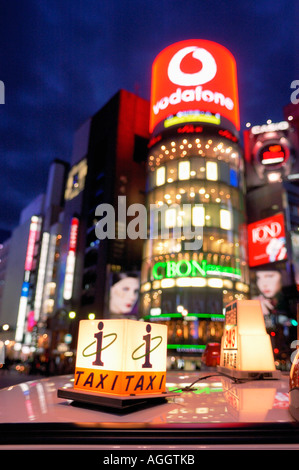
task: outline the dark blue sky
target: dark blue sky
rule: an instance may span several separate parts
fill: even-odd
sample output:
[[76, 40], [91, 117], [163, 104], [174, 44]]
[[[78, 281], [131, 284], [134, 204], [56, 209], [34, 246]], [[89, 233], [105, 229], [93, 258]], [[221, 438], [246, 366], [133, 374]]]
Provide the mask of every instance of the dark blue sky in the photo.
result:
[[0, 149], [1, 161], [0, 184], [0, 232], [13, 229], [18, 223], [20, 212], [32, 199], [45, 190], [49, 166], [54, 157], [70, 161], [73, 136], [79, 125], [98, 110], [121, 88], [137, 92], [145, 99], [150, 99], [150, 83], [151, 65], [156, 55], [165, 47], [176, 41], [195, 38], [213, 40], [226, 46], [236, 58], [238, 71], [241, 123], [243, 129], [247, 120], [253, 124], [263, 123], [268, 119], [279, 122], [283, 117], [282, 107], [290, 101], [290, 83], [299, 77], [298, 63], [295, 63], [298, 52], [298, 40], [299, 8], [295, 6], [296, 0], [225, 1], [203, 0], [87, 0], [21, 0], [9, 2], [2, 0], [0, 14], [0, 78], [5, 84], [5, 105], [0, 105]]

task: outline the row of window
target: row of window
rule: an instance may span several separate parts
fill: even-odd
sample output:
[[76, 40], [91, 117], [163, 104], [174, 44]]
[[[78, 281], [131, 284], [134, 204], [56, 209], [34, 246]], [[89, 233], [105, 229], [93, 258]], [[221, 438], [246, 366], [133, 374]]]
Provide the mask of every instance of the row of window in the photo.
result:
[[153, 205], [161, 206], [166, 203], [169, 205], [174, 203], [178, 203], [182, 204], [186, 203], [203, 204], [208, 204], [212, 203], [223, 206], [232, 207], [239, 210], [244, 211], [244, 196], [242, 192], [235, 188], [223, 183], [217, 182], [214, 183], [205, 181], [205, 182], [196, 181], [192, 182], [188, 181], [188, 182], [178, 184], [177, 182], [172, 183], [168, 183], [162, 187], [157, 187], [148, 194], [147, 200], [148, 206]]
[[[195, 252], [183, 253], [187, 257], [192, 256], [201, 257], [203, 253], [212, 253], [218, 256], [234, 256], [237, 258], [246, 259], [246, 248], [245, 244], [246, 240], [245, 227], [244, 225], [244, 236], [240, 233], [242, 243], [239, 242], [239, 234], [233, 234], [230, 232], [223, 230], [212, 229], [207, 227], [204, 229], [203, 236], [200, 240], [200, 249]], [[150, 238], [145, 241], [143, 257], [145, 259], [153, 258], [158, 260], [158, 257], [164, 255], [170, 257], [185, 251], [185, 241], [184, 237], [177, 238], [169, 237], [164, 239], [158, 238]]]
[[154, 168], [149, 172], [148, 181], [148, 189], [150, 190], [156, 187], [164, 186], [167, 183], [171, 183], [177, 181], [199, 180], [216, 181], [220, 181], [225, 183], [230, 186], [238, 188], [240, 186], [244, 184], [240, 179], [239, 173], [236, 168], [233, 168], [225, 162], [221, 161], [209, 160], [199, 157], [193, 157], [189, 160], [175, 161], [174, 162], [170, 161], [165, 165]]
[[173, 160], [192, 157], [192, 159], [196, 156], [216, 159], [219, 161], [223, 161], [228, 163], [233, 167], [237, 169], [239, 166], [240, 160], [239, 149], [238, 145], [233, 143], [228, 144], [220, 138], [202, 137], [193, 136], [188, 138], [184, 137], [171, 140], [164, 141], [152, 147], [148, 160], [148, 167], [153, 168], [162, 164], [166, 160]]
[[150, 228], [148, 238], [153, 239], [179, 238], [183, 237], [187, 240], [203, 239], [205, 236], [205, 227], [218, 229], [226, 231], [231, 231], [238, 233], [244, 222], [244, 217], [241, 212], [233, 208], [223, 208], [216, 204], [210, 204], [206, 205], [200, 204], [172, 204], [168, 206], [164, 204], [164, 206], [156, 207], [150, 211]]
[[185, 287], [183, 296], [180, 295], [178, 289], [160, 290], [153, 292], [148, 292], [141, 295], [139, 303], [141, 316], [151, 315], [153, 319], [157, 318], [162, 314], [170, 314], [170, 319], [172, 314], [178, 314], [181, 310], [177, 308], [181, 304], [186, 312], [191, 315], [194, 314], [206, 314], [210, 315], [215, 314], [219, 315], [223, 313], [223, 306], [235, 300], [246, 300], [250, 294], [225, 288], [221, 290], [219, 289], [213, 291], [213, 296], [211, 293], [211, 288], [206, 288], [202, 289], [200, 295], [198, 289], [191, 290]]

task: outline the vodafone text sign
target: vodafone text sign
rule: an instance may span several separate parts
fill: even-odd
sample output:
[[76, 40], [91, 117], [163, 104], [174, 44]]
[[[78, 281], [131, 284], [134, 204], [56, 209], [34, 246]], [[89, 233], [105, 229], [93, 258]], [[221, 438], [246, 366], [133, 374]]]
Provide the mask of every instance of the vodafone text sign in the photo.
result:
[[227, 49], [216, 43], [206, 40], [187, 40], [173, 44], [162, 51], [156, 58], [153, 64], [152, 71], [150, 126], [150, 132], [153, 132], [158, 123], [178, 113], [189, 112], [207, 112], [222, 116], [230, 121], [238, 131], [240, 127], [236, 65], [234, 57]]
[[249, 266], [252, 267], [286, 259], [287, 255], [285, 231], [284, 218], [283, 214], [279, 214], [248, 225], [248, 244]]

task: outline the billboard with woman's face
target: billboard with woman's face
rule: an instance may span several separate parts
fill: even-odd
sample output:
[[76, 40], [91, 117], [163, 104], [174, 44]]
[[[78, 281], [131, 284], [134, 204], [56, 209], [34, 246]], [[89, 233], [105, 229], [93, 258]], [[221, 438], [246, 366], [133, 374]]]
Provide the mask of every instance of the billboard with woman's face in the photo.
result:
[[285, 317], [291, 316], [290, 315], [288, 304], [288, 300], [285, 293], [285, 288], [290, 285], [290, 279], [285, 267], [282, 263], [272, 267], [271, 265], [262, 267], [251, 271], [252, 281], [252, 298], [260, 300], [262, 309], [265, 317], [266, 325], [270, 327], [273, 324], [279, 323]]
[[108, 299], [108, 310], [109, 318], [138, 318], [138, 302], [140, 287], [140, 280], [139, 273], [125, 272], [118, 272], [116, 273], [111, 273], [109, 278]]

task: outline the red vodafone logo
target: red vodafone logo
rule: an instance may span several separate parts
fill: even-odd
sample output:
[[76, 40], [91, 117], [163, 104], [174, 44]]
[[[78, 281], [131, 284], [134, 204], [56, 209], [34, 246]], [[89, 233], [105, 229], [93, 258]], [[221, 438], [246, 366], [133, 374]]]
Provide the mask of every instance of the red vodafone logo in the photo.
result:
[[203, 40], [189, 40], [174, 44], [163, 50], [157, 57], [153, 64], [152, 71], [150, 129], [152, 133], [157, 125], [169, 117], [186, 112], [205, 113], [212, 113], [227, 118], [239, 131], [239, 115], [236, 67], [234, 58], [226, 48], [214, 42]]
[[[186, 47], [178, 51], [172, 58], [169, 63], [168, 70], [168, 77], [172, 83], [183, 86], [195, 86], [207, 83], [215, 77], [217, 70], [217, 66], [214, 57], [205, 49], [194, 46]], [[186, 73], [181, 70], [181, 62], [189, 53], [203, 65], [200, 71], [192, 73]]]

